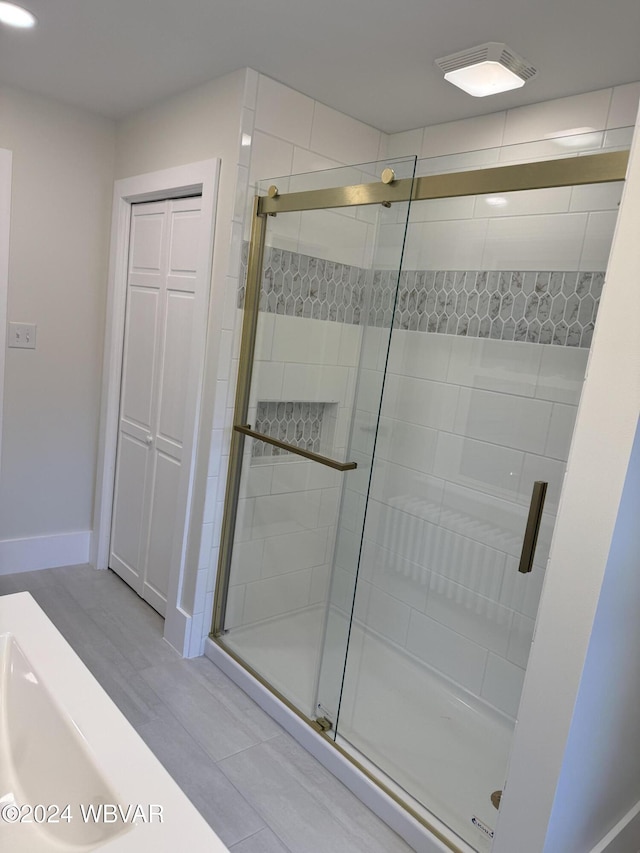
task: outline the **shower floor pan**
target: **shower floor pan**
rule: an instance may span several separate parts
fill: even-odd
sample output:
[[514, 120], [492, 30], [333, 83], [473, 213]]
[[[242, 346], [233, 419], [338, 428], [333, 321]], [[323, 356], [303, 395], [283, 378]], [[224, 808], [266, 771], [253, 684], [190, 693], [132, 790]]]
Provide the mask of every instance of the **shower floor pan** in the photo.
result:
[[[503, 788], [514, 721], [473, 697], [381, 637], [354, 622], [338, 729], [337, 743], [391, 789], [418, 802], [477, 850], [488, 850], [491, 844], [485, 830], [478, 827], [478, 820], [492, 831], [498, 814], [490, 801], [491, 793]], [[324, 608], [315, 608], [230, 632], [223, 642], [304, 713], [315, 717], [316, 674], [323, 624]]]

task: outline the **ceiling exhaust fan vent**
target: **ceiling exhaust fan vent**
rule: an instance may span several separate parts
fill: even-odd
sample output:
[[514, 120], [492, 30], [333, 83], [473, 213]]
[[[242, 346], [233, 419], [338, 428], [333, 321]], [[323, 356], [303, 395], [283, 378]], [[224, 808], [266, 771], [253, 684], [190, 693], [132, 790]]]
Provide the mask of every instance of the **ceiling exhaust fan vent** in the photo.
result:
[[509, 69], [525, 80], [529, 80], [537, 73], [537, 69], [512, 51], [504, 44], [503, 49], [499, 61]]
[[446, 74], [459, 69], [489, 61], [498, 62], [525, 81], [530, 79], [537, 73], [537, 69], [503, 43], [490, 42], [434, 60], [436, 65]]

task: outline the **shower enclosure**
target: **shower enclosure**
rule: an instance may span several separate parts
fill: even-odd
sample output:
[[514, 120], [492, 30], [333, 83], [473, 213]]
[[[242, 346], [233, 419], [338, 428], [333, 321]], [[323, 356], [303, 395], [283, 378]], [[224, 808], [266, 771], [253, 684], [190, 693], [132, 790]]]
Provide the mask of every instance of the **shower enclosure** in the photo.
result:
[[[603, 151], [602, 134], [587, 134], [566, 157], [550, 141], [545, 152], [502, 149], [420, 162], [413, 157], [262, 182], [255, 204], [245, 287], [239, 295], [244, 324], [212, 637], [402, 804], [452, 850], [490, 850], [565, 467], [627, 159], [627, 151]], [[552, 159], [514, 164], [513, 160], [552, 154]]]

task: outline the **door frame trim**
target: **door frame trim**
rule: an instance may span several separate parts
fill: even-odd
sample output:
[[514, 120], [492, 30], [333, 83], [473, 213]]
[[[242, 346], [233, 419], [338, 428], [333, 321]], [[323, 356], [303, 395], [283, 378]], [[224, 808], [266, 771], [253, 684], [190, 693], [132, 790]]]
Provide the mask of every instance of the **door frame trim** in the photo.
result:
[[182, 653], [185, 642], [189, 638], [191, 616], [180, 605], [186, 555], [196, 457], [199, 414], [201, 407], [211, 282], [216, 205], [221, 160], [216, 158], [117, 180], [114, 184], [102, 385], [93, 527], [89, 562], [97, 569], [106, 569], [108, 565], [114, 490], [126, 302], [126, 285], [131, 213], [131, 205], [135, 203], [176, 198], [197, 194], [202, 196], [201, 230], [197, 278], [202, 282], [205, 308], [200, 318], [198, 333], [194, 337], [190, 362], [199, 366], [189, 384], [187, 406], [194, 411], [193, 429], [184, 438], [184, 459], [189, 475], [181, 477], [176, 525], [183, 530], [183, 537], [177, 536], [173, 547], [165, 621], [165, 638]]
[[7, 324], [9, 276], [10, 233], [12, 185], [12, 150], [0, 148], [0, 354], [0, 462], [2, 448], [3, 426], [3, 405], [6, 364]]

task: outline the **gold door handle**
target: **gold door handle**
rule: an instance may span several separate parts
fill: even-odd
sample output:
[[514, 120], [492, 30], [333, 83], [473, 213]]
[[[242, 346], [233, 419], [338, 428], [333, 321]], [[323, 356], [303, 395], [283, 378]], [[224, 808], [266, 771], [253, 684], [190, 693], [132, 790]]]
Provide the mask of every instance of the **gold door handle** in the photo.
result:
[[522, 573], [528, 573], [532, 571], [534, 557], [542, 516], [545, 499], [548, 483], [543, 481], [535, 481], [534, 483], [519, 565], [518, 571]]

